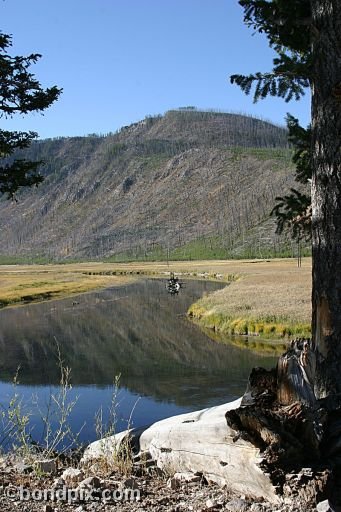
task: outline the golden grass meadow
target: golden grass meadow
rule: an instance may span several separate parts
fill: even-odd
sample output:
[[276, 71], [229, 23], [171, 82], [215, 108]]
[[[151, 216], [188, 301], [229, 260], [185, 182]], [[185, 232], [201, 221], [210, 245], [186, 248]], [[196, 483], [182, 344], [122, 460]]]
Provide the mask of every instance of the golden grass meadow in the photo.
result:
[[[224, 334], [255, 335], [271, 338], [282, 338], [290, 336], [297, 336], [301, 337], [310, 336], [311, 332], [310, 320], [311, 316], [311, 258], [305, 258], [302, 263], [302, 268], [297, 268], [295, 260], [276, 260], [257, 262], [242, 262], [238, 270], [239, 277], [228, 286], [205, 297], [191, 306], [189, 310], [190, 315], [203, 326]], [[231, 270], [238, 271], [231, 264]]]

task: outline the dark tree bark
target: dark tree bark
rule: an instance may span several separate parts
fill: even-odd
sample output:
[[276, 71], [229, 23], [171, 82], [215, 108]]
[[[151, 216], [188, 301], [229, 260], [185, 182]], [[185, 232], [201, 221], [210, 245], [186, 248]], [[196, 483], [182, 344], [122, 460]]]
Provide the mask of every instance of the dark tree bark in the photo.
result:
[[315, 382], [315, 393], [317, 398], [337, 395], [341, 393], [341, 0], [311, 0], [313, 20], [313, 45], [312, 49], [314, 70], [312, 85], [312, 142], [313, 148], [312, 212], [313, 262], [313, 281], [312, 304], [313, 308], [312, 329], [317, 358]]
[[[323, 494], [323, 498], [333, 496], [333, 489], [340, 489], [341, 469], [341, 0], [310, 0], [312, 18], [311, 33], [311, 49], [307, 58], [312, 96], [312, 245], [313, 251], [312, 340], [301, 339], [293, 340], [286, 353], [279, 358], [276, 370], [269, 372], [262, 369], [254, 369], [250, 375], [248, 388], [239, 408], [226, 411], [226, 420], [229, 427], [236, 431], [235, 439], [244, 439], [258, 447], [262, 456], [261, 468], [268, 474], [279, 493], [285, 495], [286, 489], [292, 487], [291, 476], [298, 469], [311, 468], [311, 473], [304, 482], [298, 478], [299, 485], [305, 488], [308, 480], [313, 490], [315, 505]], [[240, 0], [242, 5], [252, 8], [286, 7], [285, 0], [278, 0], [271, 2]], [[237, 77], [245, 91], [254, 78], [250, 77]], [[296, 32], [287, 34], [294, 45]], [[272, 29], [271, 24], [265, 19], [265, 27]], [[334, 496], [337, 502], [341, 505], [341, 496]], [[318, 479], [314, 476], [321, 468], [322, 472]], [[299, 6], [299, 0], [293, 0], [292, 5]], [[296, 497], [294, 489], [290, 497]]]

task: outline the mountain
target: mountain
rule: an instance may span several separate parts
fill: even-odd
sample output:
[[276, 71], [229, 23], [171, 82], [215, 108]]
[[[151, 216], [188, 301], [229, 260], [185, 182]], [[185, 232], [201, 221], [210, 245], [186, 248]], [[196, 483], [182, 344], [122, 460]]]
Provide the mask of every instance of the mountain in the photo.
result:
[[204, 257], [261, 256], [270, 252], [276, 254], [288, 248], [288, 241], [275, 235], [274, 221], [268, 218], [277, 196], [287, 192], [294, 182], [290, 150], [285, 129], [259, 119], [242, 115], [200, 111], [188, 108], [170, 111], [163, 116], [149, 117], [109, 135], [50, 139], [36, 142], [21, 154], [30, 159], [42, 159], [45, 163], [40, 170], [46, 179], [38, 188], [22, 191], [16, 203], [0, 198], [0, 255], [26, 259], [48, 258], [56, 260], [102, 258], [189, 258]]

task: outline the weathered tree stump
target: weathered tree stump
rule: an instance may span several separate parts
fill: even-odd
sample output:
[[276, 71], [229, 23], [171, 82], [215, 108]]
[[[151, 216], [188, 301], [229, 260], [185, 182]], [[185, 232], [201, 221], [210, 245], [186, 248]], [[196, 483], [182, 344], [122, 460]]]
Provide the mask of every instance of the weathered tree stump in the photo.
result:
[[[321, 498], [325, 495], [330, 484], [332, 472], [341, 462], [341, 410], [328, 400], [317, 400], [314, 391], [316, 364], [316, 356], [313, 344], [308, 339], [297, 339], [292, 341], [287, 352], [280, 357], [275, 370], [267, 371], [261, 368], [252, 369], [248, 386], [239, 408], [226, 413], [227, 424], [238, 432], [238, 436], [248, 440], [254, 445], [259, 447], [263, 459], [260, 465], [263, 471], [271, 475], [271, 481], [281, 495], [289, 493], [288, 475], [299, 473], [304, 468], [311, 468], [304, 476], [305, 491], [309, 488], [310, 497]], [[297, 488], [294, 494], [298, 495]]]
[[298, 401], [311, 407], [316, 407], [316, 400], [314, 392], [314, 381], [316, 370], [316, 358], [314, 349], [310, 340], [304, 339], [292, 340], [289, 350], [279, 358], [277, 369], [277, 394], [278, 402], [283, 405], [289, 405]]

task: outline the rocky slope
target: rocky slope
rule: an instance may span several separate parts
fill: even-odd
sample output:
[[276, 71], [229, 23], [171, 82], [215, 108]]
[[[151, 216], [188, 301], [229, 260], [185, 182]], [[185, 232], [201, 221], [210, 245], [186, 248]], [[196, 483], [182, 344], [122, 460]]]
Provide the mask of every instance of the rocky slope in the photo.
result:
[[171, 256], [180, 258], [225, 257], [236, 254], [262, 256], [264, 247], [275, 253], [281, 250], [283, 240], [274, 235], [274, 222], [268, 219], [276, 196], [285, 193], [294, 184], [292, 168], [285, 130], [260, 120], [240, 115], [187, 110], [169, 111], [163, 116], [151, 117], [106, 136], [95, 136], [53, 139], [35, 143], [25, 154], [28, 158], [45, 160], [42, 169], [46, 181], [38, 188], [21, 193], [15, 203], [2, 198], [0, 202], [0, 255], [30, 258], [45, 257], [53, 259], [78, 258], [102, 258], [114, 255], [133, 259]]
[[[0, 458], [0, 473], [2, 481], [0, 493], [0, 504], [2, 512], [75, 512], [91, 511], [96, 512], [143, 512], [147, 511], [162, 512], [186, 512], [190, 511], [201, 512], [211, 511], [242, 512], [299, 512], [303, 510], [310, 512], [318, 512], [332, 510], [334, 503], [327, 500], [322, 501], [324, 497], [309, 496], [309, 488], [305, 491], [305, 480], [308, 469], [303, 470], [299, 473], [290, 475], [294, 492], [292, 498], [283, 497], [278, 505], [260, 499], [256, 500], [248, 496], [232, 494], [227, 488], [222, 488], [206, 480], [201, 474], [179, 473], [170, 478], [148, 462], [142, 464], [136, 461], [127, 475], [113, 466], [94, 465], [89, 468], [76, 469], [76, 461], [64, 457], [64, 464], [59, 458], [49, 459], [40, 458], [39, 462], [33, 463], [12, 455], [7, 455]], [[301, 487], [301, 494], [305, 494], [305, 500], [295, 492], [296, 480]], [[39, 472], [34, 468], [44, 467], [45, 473]]]

